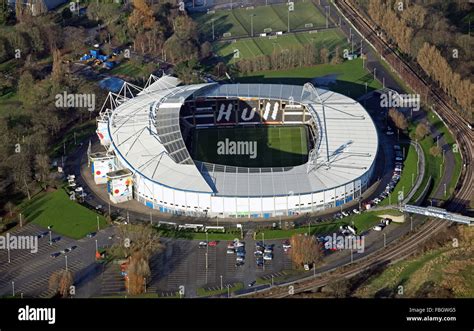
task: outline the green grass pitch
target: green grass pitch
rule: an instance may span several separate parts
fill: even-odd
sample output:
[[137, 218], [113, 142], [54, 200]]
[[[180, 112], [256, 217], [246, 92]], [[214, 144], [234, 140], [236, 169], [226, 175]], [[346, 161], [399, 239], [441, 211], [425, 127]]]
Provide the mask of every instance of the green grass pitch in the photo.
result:
[[[231, 37], [250, 36], [252, 31], [252, 24], [254, 36], [258, 36], [260, 33], [272, 31], [282, 31], [287, 32], [288, 28], [288, 5], [285, 3], [265, 6], [257, 6], [253, 8], [236, 8], [232, 10], [217, 10], [210, 13], [196, 13], [191, 15], [198, 24], [199, 31], [206, 39], [211, 40], [212, 36], [212, 28], [214, 25], [214, 35], [217, 38], [230, 34]], [[294, 10], [289, 12], [290, 24], [290, 30], [306, 28], [321, 28], [326, 26], [326, 21], [325, 14], [320, 11], [314, 4], [309, 1], [294, 1]]]
[[[282, 167], [293, 166], [305, 163], [307, 161], [308, 147], [308, 134], [305, 126], [301, 125], [299, 126], [273, 126], [251, 127], [215, 128], [198, 129], [194, 131], [193, 153], [196, 160], [224, 165], [246, 167]], [[245, 142], [256, 143], [256, 149], [255, 158], [251, 158], [250, 154], [238, 155], [229, 153], [221, 154], [218, 153], [218, 143], [227, 140], [237, 142]]]

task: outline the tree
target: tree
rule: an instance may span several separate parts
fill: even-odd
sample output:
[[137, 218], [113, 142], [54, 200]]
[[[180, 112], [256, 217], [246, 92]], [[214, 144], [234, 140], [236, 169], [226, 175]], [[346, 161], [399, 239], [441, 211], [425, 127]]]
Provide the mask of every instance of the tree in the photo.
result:
[[11, 218], [13, 215], [13, 211], [15, 207], [15, 204], [13, 202], [9, 201], [5, 204], [4, 209], [4, 210], [8, 212], [10, 215]]
[[294, 235], [290, 238], [291, 247], [290, 256], [295, 265], [300, 266], [307, 263], [309, 264], [313, 263], [317, 263], [322, 257], [322, 253], [318, 242], [314, 236], [298, 234]]
[[191, 60], [187, 61], [184, 61], [175, 66], [175, 73], [180, 80], [185, 84], [190, 84], [199, 82], [198, 81], [198, 77], [196, 73], [198, 69], [198, 62], [195, 60]]
[[406, 117], [400, 112], [394, 108], [390, 108], [389, 111], [389, 116], [394, 124], [397, 128], [398, 129], [404, 131], [408, 128], [408, 123]]
[[224, 62], [218, 62], [216, 66], [214, 68], [214, 75], [218, 77], [224, 76], [228, 69]]
[[329, 59], [329, 52], [327, 48], [322, 48], [320, 51], [320, 57], [321, 63], [325, 64], [328, 63]]
[[160, 237], [155, 228], [148, 224], [147, 225], [141, 224], [121, 224], [118, 228], [118, 232], [117, 236], [127, 242], [121, 242], [113, 246], [112, 249], [115, 255], [126, 257], [132, 256], [136, 252], [140, 252], [146, 260], [154, 253], [158, 251], [163, 247], [160, 241]]
[[73, 276], [71, 272], [69, 271], [64, 270], [60, 270], [60, 271], [55, 272], [50, 276], [49, 283], [49, 290], [53, 290], [64, 298], [68, 297], [69, 295], [70, 289], [73, 284]]
[[127, 275], [128, 279], [127, 281], [129, 288], [130, 294], [135, 295], [143, 293], [145, 288], [145, 279], [150, 276], [151, 272], [148, 263], [148, 259], [144, 256], [142, 252], [136, 252], [129, 258], [129, 264], [127, 270]]
[[429, 151], [432, 156], [436, 157], [440, 156], [441, 152], [441, 148], [440, 147], [435, 145], [436, 146], [432, 146]]
[[428, 134], [429, 130], [428, 126], [424, 123], [419, 123], [416, 128], [415, 133], [416, 138], [417, 140], [421, 140]]
[[50, 161], [48, 155], [44, 154], [37, 154], [35, 157], [35, 172], [39, 178], [40, 181], [45, 182], [46, 182], [49, 176], [50, 172]]
[[212, 46], [210, 42], [206, 41], [201, 46], [200, 52], [201, 56], [201, 59], [205, 59], [211, 56], [212, 54]]
[[349, 296], [350, 292], [350, 285], [349, 280], [348, 280], [344, 278], [343, 279], [337, 280], [330, 282], [327, 286], [333, 293], [334, 297], [339, 298], [346, 298]]
[[155, 19], [153, 14], [153, 10], [149, 7], [145, 0], [133, 0], [133, 10], [131, 14], [128, 19], [128, 26], [133, 34], [138, 34], [144, 31], [153, 27], [155, 23]]
[[0, 6], [0, 25], [6, 25], [8, 22], [10, 14], [8, 5], [7, 0], [2, 0]]

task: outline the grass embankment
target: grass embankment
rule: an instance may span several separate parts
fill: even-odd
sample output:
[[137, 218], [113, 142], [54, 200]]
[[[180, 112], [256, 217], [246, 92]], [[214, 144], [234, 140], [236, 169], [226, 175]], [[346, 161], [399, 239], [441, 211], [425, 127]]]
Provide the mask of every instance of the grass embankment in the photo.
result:
[[70, 199], [67, 193], [62, 188], [52, 192], [44, 192], [37, 195], [30, 201], [25, 201], [20, 207], [27, 221], [41, 226], [46, 228], [52, 224], [52, 230], [57, 233], [71, 238], [78, 239], [82, 238], [88, 233], [97, 231], [97, 216], [99, 219], [99, 225], [101, 229], [106, 228], [106, 222], [104, 217]]
[[[390, 266], [378, 275], [371, 277], [356, 290], [355, 297], [378, 297], [382, 296], [413, 297], [443, 297], [472, 298], [474, 294], [474, 231], [468, 227], [461, 227], [460, 231], [459, 246], [454, 248], [450, 241], [444, 247], [429, 250], [425, 253], [394, 264]], [[399, 293], [399, 285], [403, 286], [403, 294]]]
[[241, 234], [240, 231], [234, 231], [223, 233], [208, 232], [207, 238], [205, 232], [198, 232], [182, 230], [178, 231], [178, 230], [162, 228], [158, 228], [158, 232], [160, 233], [160, 236], [170, 238], [178, 239], [199, 240], [203, 241], [207, 239], [206, 238], [210, 241], [230, 241], [236, 238], [241, 238]]
[[380, 215], [389, 215], [398, 216], [403, 215], [398, 210], [392, 209], [387, 210], [375, 211], [369, 211], [358, 214], [353, 214], [342, 219], [313, 225], [308, 225], [294, 229], [282, 230], [261, 230], [257, 232], [256, 239], [260, 239], [264, 238], [265, 240], [276, 239], [284, 239], [289, 238], [293, 235], [298, 234], [310, 233], [312, 235], [320, 235], [331, 234], [338, 231], [341, 225], [349, 225], [353, 224], [356, 228], [358, 233], [361, 233], [371, 228], [380, 222]]
[[418, 156], [415, 147], [410, 144], [400, 144], [401, 150], [405, 152], [406, 157], [403, 163], [403, 169], [401, 174], [400, 179], [391, 193], [390, 197], [391, 198], [387, 197], [379, 203], [379, 206], [383, 206], [391, 204], [397, 204], [398, 202], [399, 192], [403, 192], [401, 198], [404, 199], [412, 189], [416, 182], [418, 175]]
[[332, 64], [325, 64], [308, 67], [302, 67], [288, 70], [266, 71], [255, 72], [245, 76], [239, 77], [236, 80], [241, 83], [276, 83], [302, 85], [307, 82], [311, 82], [316, 78], [324, 76], [334, 78], [330, 80], [327, 87], [334, 91], [344, 94], [353, 98], [356, 98], [364, 94], [366, 90], [365, 84], [367, 83], [367, 92], [381, 88], [382, 86], [378, 81], [373, 79], [373, 75], [366, 70], [362, 65], [362, 59], [356, 59], [351, 61], [346, 61], [341, 64], [334, 65]]

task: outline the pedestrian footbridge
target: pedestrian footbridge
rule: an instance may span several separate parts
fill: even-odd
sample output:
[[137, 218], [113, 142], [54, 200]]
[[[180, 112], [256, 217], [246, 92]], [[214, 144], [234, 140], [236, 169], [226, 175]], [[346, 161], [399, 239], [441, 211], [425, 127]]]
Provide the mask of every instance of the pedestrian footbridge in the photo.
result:
[[449, 212], [444, 209], [436, 207], [423, 207], [411, 205], [401, 205], [401, 211], [411, 213], [428, 216], [444, 219], [450, 221], [469, 225], [470, 226], [474, 225], [474, 218], [462, 215]]

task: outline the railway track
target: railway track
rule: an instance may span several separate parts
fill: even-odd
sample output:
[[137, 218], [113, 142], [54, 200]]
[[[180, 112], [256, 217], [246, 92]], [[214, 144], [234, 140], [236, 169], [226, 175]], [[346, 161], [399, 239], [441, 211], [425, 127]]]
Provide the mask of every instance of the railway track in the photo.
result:
[[468, 126], [468, 122], [453, 108], [442, 90], [438, 87], [430, 84], [408, 63], [391, 47], [391, 45], [378, 35], [376, 30], [354, 7], [351, 3], [345, 0], [341, 0], [336, 3], [340, 10], [370, 43], [374, 46], [376, 50], [394, 69], [398, 69], [398, 73], [405, 82], [416, 92], [423, 96], [427, 104], [432, 103], [432, 109], [437, 113], [448, 128], [456, 140], [459, 151], [463, 160], [463, 165], [461, 175], [452, 197], [444, 206], [449, 210], [455, 212], [464, 212], [471, 198], [473, 184], [473, 167], [472, 162], [474, 151], [474, 134]]
[[[432, 101], [432, 109], [443, 121], [454, 137], [463, 161], [461, 175], [451, 198], [444, 206], [449, 210], [455, 212], [464, 212], [471, 198], [473, 184], [473, 167], [472, 162], [474, 151], [474, 135], [467, 122], [451, 105], [444, 94], [438, 87], [434, 87], [418, 74], [416, 70], [400, 57], [390, 45], [378, 35], [376, 29], [363, 17], [357, 11], [352, 5], [344, 0], [335, 3], [341, 11], [365, 38], [374, 46], [376, 50], [392, 67], [398, 69], [398, 73], [414, 91], [425, 97], [425, 102]], [[335, 277], [330, 273], [339, 267], [315, 278], [307, 278], [279, 286], [253, 294], [247, 297], [282, 298], [327, 285], [330, 280], [352, 277], [372, 266], [387, 262], [392, 263], [413, 254], [416, 250], [419, 244], [447, 226], [447, 221], [431, 220], [426, 223], [413, 235], [380, 252], [375, 253], [355, 263], [353, 267], [343, 270]], [[289, 286], [293, 286], [291, 295], [289, 291]]]

